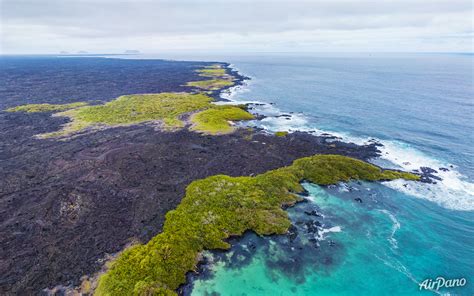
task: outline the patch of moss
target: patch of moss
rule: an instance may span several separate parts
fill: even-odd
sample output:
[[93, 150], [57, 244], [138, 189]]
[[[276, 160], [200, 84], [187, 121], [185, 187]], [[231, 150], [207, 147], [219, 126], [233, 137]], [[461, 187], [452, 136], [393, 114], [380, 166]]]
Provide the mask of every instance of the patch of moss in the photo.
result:
[[232, 80], [228, 79], [222, 79], [217, 78], [213, 79], [189, 82], [185, 85], [198, 88], [205, 90], [212, 90], [210, 91], [218, 90], [225, 87], [231, 86], [235, 83]]
[[240, 107], [240, 106], [223, 105], [213, 107], [195, 114], [190, 118], [193, 123], [192, 130], [200, 131], [209, 134], [222, 134], [229, 133], [234, 131], [234, 127], [228, 121], [249, 120], [254, 119], [254, 116]]
[[196, 71], [200, 73], [200, 76], [207, 77], [217, 77], [221, 76], [226, 75], [226, 73], [225, 69], [221, 68], [204, 68]]
[[287, 135], [289, 133], [286, 131], [277, 131], [276, 133], [275, 131], [275, 136], [279, 137], [283, 137]]
[[122, 96], [105, 104], [90, 106], [83, 103], [77, 103], [62, 105], [41, 104], [40, 107], [30, 105], [18, 106], [8, 111], [12, 112], [28, 110], [27, 112], [45, 112], [49, 107], [48, 111], [63, 111], [54, 115], [68, 117], [71, 121], [63, 126], [61, 130], [37, 136], [41, 138], [61, 137], [70, 135], [74, 133], [88, 129], [95, 129], [105, 126], [114, 126], [139, 123], [154, 120], [161, 120], [165, 129], [180, 128], [185, 124], [178, 118], [185, 113], [203, 110], [192, 116], [193, 130], [211, 134], [221, 134], [228, 133], [234, 130], [229, 121], [253, 119], [253, 115], [244, 110], [245, 105], [234, 105], [218, 106], [212, 103], [212, 98], [204, 94], [174, 93], [161, 93], [157, 94], [130, 95]]
[[368, 181], [389, 180], [401, 178], [409, 180], [418, 180], [419, 176], [410, 173], [387, 170], [382, 170], [375, 166], [359, 160], [337, 155], [326, 155], [323, 157], [308, 157], [299, 159], [294, 162], [293, 166], [303, 172], [302, 178], [320, 185], [325, 185], [334, 184], [341, 181], [347, 182], [352, 179], [366, 180]]
[[50, 104], [46, 103], [42, 104], [31, 104], [23, 105], [6, 109], [7, 112], [26, 112], [30, 113], [37, 112], [52, 112], [63, 111], [80, 107], [86, 106], [88, 104], [84, 102], [75, 102], [77, 103], [61, 104]]
[[184, 113], [210, 107], [212, 98], [202, 94], [174, 93], [160, 93], [157, 94], [129, 95], [120, 97], [103, 105], [91, 106], [87, 106], [62, 112], [56, 115], [61, 116], [69, 117], [72, 121], [65, 125], [61, 131], [41, 135], [43, 138], [63, 136], [89, 128], [100, 126], [113, 126], [137, 123], [154, 120], [159, 120], [163, 122], [165, 128], [176, 128], [184, 126], [184, 123], [177, 117]]
[[282, 210], [282, 206], [295, 204], [300, 199], [295, 193], [303, 191], [300, 181], [305, 179], [315, 183], [324, 185], [352, 179], [375, 180], [401, 178], [415, 180], [419, 177], [412, 174], [392, 171], [386, 171], [365, 162], [346, 157], [334, 155], [317, 155], [296, 160], [291, 166], [281, 168], [253, 177], [231, 177], [223, 175], [213, 176], [192, 182], [187, 188], [185, 197], [177, 208], [167, 213], [163, 231], [147, 243], [133, 246], [125, 250], [116, 260], [112, 262], [108, 271], [100, 277], [95, 295], [177, 295], [175, 291], [186, 280], [185, 276], [188, 271], [195, 270], [199, 253], [206, 249], [227, 249], [231, 246], [224, 240], [232, 235], [241, 235], [247, 230], [254, 230], [258, 235], [284, 234], [290, 225], [287, 213]]
[[211, 78], [212, 79], [205, 80], [188, 82], [186, 85], [191, 87], [195, 87], [203, 90], [212, 91], [218, 90], [222, 88], [234, 85], [234, 78], [226, 73], [226, 69], [221, 66], [223, 65], [215, 64], [216, 65], [207, 66], [201, 69], [196, 70], [200, 76], [205, 77]]
[[74, 118], [84, 122], [99, 123], [110, 125], [136, 123], [151, 120], [162, 120], [168, 127], [179, 127], [184, 125], [177, 117], [184, 113], [205, 108], [210, 106], [211, 98], [202, 94], [174, 93], [160, 93], [158, 94], [151, 94], [122, 96], [114, 100], [103, 105], [85, 107], [70, 111]]

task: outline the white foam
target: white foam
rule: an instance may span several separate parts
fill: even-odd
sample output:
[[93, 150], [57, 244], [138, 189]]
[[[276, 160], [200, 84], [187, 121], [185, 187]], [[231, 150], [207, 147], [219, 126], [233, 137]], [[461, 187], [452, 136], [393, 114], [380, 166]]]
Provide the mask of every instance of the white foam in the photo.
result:
[[341, 192], [349, 192], [349, 187], [347, 183], [340, 183], [338, 187], [338, 191]]
[[393, 224], [392, 225], [392, 230], [390, 235], [388, 239], [387, 239], [390, 243], [393, 249], [398, 249], [398, 242], [395, 238], [395, 234], [401, 227], [401, 225], [397, 218], [390, 212], [387, 210], [384, 209], [379, 211], [385, 214], [389, 217]]
[[245, 74], [243, 74], [233, 65], [228, 66], [241, 75], [246, 77], [251, 78], [243, 81], [242, 80], [242, 84], [231, 87], [222, 92], [221, 91], [220, 97], [227, 100], [233, 101], [236, 96], [246, 92], [251, 91], [250, 90], [249, 86], [256, 81], [256, 78]]
[[[455, 165], [440, 161], [426, 155], [405, 143], [394, 141], [385, 141], [375, 139], [384, 146], [378, 148], [382, 151], [380, 158], [392, 164], [391, 168], [399, 169], [412, 172], [416, 170], [420, 171], [420, 167], [430, 167], [438, 172], [434, 174], [442, 179], [435, 184], [430, 184], [418, 182], [409, 182], [402, 180], [396, 180], [388, 182], [383, 182], [384, 185], [401, 192], [420, 198], [432, 201], [448, 209], [466, 211], [474, 211], [474, 184], [468, 181], [467, 178], [457, 171]], [[261, 127], [273, 131], [293, 131], [298, 130], [311, 132], [317, 135], [325, 133], [329, 133], [340, 138], [344, 141], [350, 142], [361, 145], [367, 144], [370, 138], [360, 138], [340, 133], [319, 130], [308, 126], [308, 122], [304, 115], [292, 115], [290, 120], [281, 117], [277, 118], [266, 118], [262, 120]], [[438, 168], [448, 168], [450, 171], [443, 171]]]
[[[420, 167], [430, 167], [438, 172], [434, 174], [442, 179], [435, 184], [430, 184], [418, 182], [410, 182], [402, 180], [397, 180], [381, 183], [386, 186], [412, 196], [432, 201], [443, 207], [454, 210], [467, 211], [474, 211], [474, 184], [468, 181], [467, 178], [457, 171], [454, 165], [435, 159], [424, 154], [420, 151], [405, 143], [397, 141], [387, 141], [374, 139], [384, 146], [379, 147], [381, 154], [380, 159], [384, 160], [389, 163], [383, 167], [399, 169], [412, 172], [416, 170], [420, 171]], [[320, 135], [324, 133], [328, 133], [338, 137], [347, 142], [351, 142], [359, 145], [366, 144], [373, 138], [366, 138], [356, 137], [342, 133], [319, 130], [308, 125], [308, 121], [302, 114], [292, 114], [290, 120], [281, 117], [275, 118], [269, 117], [262, 120], [261, 127], [272, 131], [293, 131], [297, 130], [311, 132], [316, 135]], [[448, 168], [450, 171], [443, 171], [438, 168]]]
[[[450, 164], [430, 157], [404, 143], [394, 141], [388, 142], [381, 142], [384, 146], [379, 148], [382, 152], [381, 158], [389, 161], [405, 171], [412, 171], [419, 170], [420, 167], [429, 167], [438, 171], [435, 175], [440, 177], [442, 181], [435, 180], [437, 184], [429, 184], [417, 182], [409, 182], [402, 180], [396, 180], [382, 183], [389, 187], [413, 196], [433, 201], [446, 208], [455, 210], [474, 211], [474, 184], [468, 181], [467, 178], [457, 171], [455, 166]], [[438, 169], [447, 167], [450, 171], [443, 171]]]
[[322, 241], [326, 239], [326, 234], [331, 233], [337, 233], [342, 232], [342, 230], [341, 226], [332, 226], [334, 227], [326, 228], [322, 228], [319, 230], [318, 228], [318, 233], [316, 237], [317, 239]]
[[342, 232], [342, 228], [339, 226], [335, 226], [327, 229], [323, 229], [322, 231], [322, 234], [327, 233], [335, 232], [334, 233]]
[[[412, 196], [432, 201], [443, 207], [454, 210], [469, 211], [474, 211], [474, 183], [471, 183], [467, 178], [457, 171], [454, 165], [441, 161], [427, 155], [405, 143], [398, 141], [375, 140], [384, 146], [378, 148], [382, 151], [380, 158], [388, 163], [383, 166], [389, 168], [394, 168], [412, 172], [421, 168], [419, 167], [429, 167], [439, 171], [435, 174], [443, 179], [435, 184], [397, 180], [381, 183], [386, 186]], [[248, 125], [255, 125], [272, 132], [281, 131], [304, 131], [319, 135], [327, 133], [333, 135], [342, 139], [342, 141], [351, 142], [360, 145], [367, 144], [369, 140], [373, 139], [369, 137], [356, 137], [346, 133], [321, 130], [311, 125], [307, 117], [303, 114], [288, 114], [291, 116], [277, 117], [284, 113], [274, 105], [256, 101], [244, 101], [244, 103], [255, 103], [264, 105], [255, 105], [254, 109], [256, 113], [262, 114], [268, 117], [258, 121], [251, 121]], [[225, 98], [232, 100], [240, 93], [248, 91], [252, 80], [246, 80], [243, 86], [238, 86], [230, 89], [230, 93]], [[447, 167], [450, 171], [443, 171], [438, 169]]]
[[310, 194], [310, 195], [303, 197], [309, 201], [313, 202], [314, 204], [315, 202], [315, 197], [314, 196]]
[[273, 132], [278, 131], [309, 131], [307, 127], [308, 121], [304, 116], [299, 114], [297, 115], [290, 114], [290, 117], [266, 117], [260, 121], [259, 126], [263, 128]]
[[[418, 182], [409, 182], [402, 180], [396, 180], [388, 182], [383, 182], [384, 185], [401, 192], [420, 198], [432, 201], [448, 209], [466, 211], [474, 211], [474, 184], [468, 181], [467, 178], [457, 171], [455, 166], [446, 162], [440, 161], [428, 156], [407, 144], [397, 141], [376, 140], [384, 146], [379, 147], [381, 154], [380, 159], [387, 161], [391, 165], [384, 165], [385, 167], [403, 170], [413, 172], [421, 167], [430, 167], [438, 172], [434, 174], [441, 178], [441, 182], [436, 180], [437, 184], [430, 184]], [[366, 143], [373, 138], [364, 138], [351, 136], [346, 134], [320, 130], [313, 128], [308, 125], [308, 121], [302, 114], [292, 114], [290, 120], [281, 117], [275, 118], [269, 117], [262, 120], [261, 127], [273, 131], [293, 131], [298, 130], [311, 132], [317, 135], [325, 133], [329, 133], [340, 138], [344, 141], [350, 142], [361, 145]], [[439, 168], [448, 168], [449, 171], [440, 170]]]

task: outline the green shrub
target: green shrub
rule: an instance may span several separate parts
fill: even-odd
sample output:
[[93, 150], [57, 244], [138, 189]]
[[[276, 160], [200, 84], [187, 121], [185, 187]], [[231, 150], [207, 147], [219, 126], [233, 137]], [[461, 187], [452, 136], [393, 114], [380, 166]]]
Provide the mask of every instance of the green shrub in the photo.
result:
[[193, 130], [199, 131], [210, 134], [222, 134], [231, 132], [235, 129], [229, 123], [229, 121], [248, 120], [254, 119], [253, 115], [239, 107], [228, 105], [224, 105], [220, 106], [216, 106], [205, 110], [195, 114], [190, 118], [193, 123]]
[[205, 80], [188, 82], [186, 85], [191, 87], [195, 87], [203, 90], [212, 91], [218, 90], [222, 88], [234, 85], [234, 77], [227, 74], [225, 69], [219, 64], [214, 64], [216, 65], [207, 66], [201, 69], [198, 69], [199, 76], [211, 78], [212, 79]]
[[[41, 138], [62, 137], [88, 129], [96, 129], [102, 126], [113, 126], [139, 123], [154, 120], [159, 120], [163, 122], [165, 128], [179, 128], [185, 126], [179, 117], [185, 113], [201, 110], [206, 110], [197, 114], [194, 129], [213, 134], [226, 133], [234, 130], [227, 121], [235, 120], [254, 119], [250, 113], [236, 107], [226, 107], [219, 108], [211, 104], [212, 99], [204, 94], [176, 93], [160, 93], [156, 94], [146, 94], [122, 96], [105, 104], [90, 106], [83, 102], [67, 104], [28, 104], [7, 109], [8, 112], [60, 112], [55, 115], [67, 117], [72, 121], [63, 126], [61, 130], [37, 136]], [[233, 79], [220, 64], [214, 64], [198, 70], [200, 76], [212, 78], [207, 80], [188, 82], [186, 85], [210, 92], [234, 85]]]
[[220, 77], [225, 75], [226, 74], [226, 70], [222, 68], [204, 68], [206, 69], [201, 69], [196, 72], [200, 72], [200, 76], [207, 77]]
[[234, 81], [227, 79], [223, 79], [215, 78], [213, 79], [205, 80], [188, 82], [186, 85], [192, 87], [201, 88], [199, 89], [208, 90], [212, 90], [210, 91], [218, 90], [222, 88], [234, 85]]
[[276, 133], [275, 131], [275, 136], [282, 137], [286, 136], [288, 133], [287, 131], [277, 131]]
[[154, 120], [159, 120], [163, 122], [165, 128], [179, 128], [185, 125], [179, 118], [182, 114], [199, 110], [205, 110], [193, 116], [195, 125], [193, 129], [199, 131], [214, 134], [228, 133], [235, 129], [227, 121], [253, 119], [252, 115], [244, 110], [239, 106], [218, 106], [211, 103], [212, 98], [204, 94], [176, 93], [161, 93], [157, 94], [130, 95], [123, 96], [102, 105], [89, 106], [84, 103], [76, 103], [61, 105], [40, 104], [36, 105], [25, 105], [7, 109], [11, 112], [23, 111], [30, 112], [63, 111], [55, 115], [68, 117], [71, 121], [65, 125], [59, 131], [38, 135], [43, 138], [66, 136], [87, 129], [96, 128], [102, 126], [112, 126], [134, 124]]
[[318, 155], [297, 160], [290, 166], [270, 171], [254, 177], [233, 177], [218, 175], [195, 181], [188, 185], [185, 196], [176, 209], [167, 213], [163, 231], [147, 243], [133, 246], [125, 250], [111, 265], [109, 270], [99, 278], [99, 283], [94, 295], [176, 295], [175, 290], [186, 281], [185, 275], [189, 271], [195, 270], [199, 253], [206, 249], [227, 249], [231, 246], [224, 240], [232, 235], [241, 235], [247, 230], [254, 230], [258, 235], [284, 234], [290, 225], [290, 221], [282, 206], [295, 204], [300, 198], [294, 194], [303, 191], [300, 181], [304, 179], [319, 184], [325, 185], [353, 179], [360, 179], [369, 181], [402, 178], [417, 180], [418, 176], [412, 174], [393, 171], [384, 171], [377, 167], [359, 160], [337, 155]]

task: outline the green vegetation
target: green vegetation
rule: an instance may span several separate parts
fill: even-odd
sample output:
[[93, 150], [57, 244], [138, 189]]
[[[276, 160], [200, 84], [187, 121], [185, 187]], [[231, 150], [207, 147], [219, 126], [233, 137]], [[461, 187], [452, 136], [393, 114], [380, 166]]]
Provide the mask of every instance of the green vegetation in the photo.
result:
[[62, 105], [51, 105], [47, 104], [18, 106], [7, 110], [11, 112], [22, 111], [32, 112], [63, 111], [55, 115], [70, 118], [71, 122], [63, 126], [61, 130], [55, 132], [39, 135], [43, 138], [66, 136], [87, 129], [96, 129], [105, 126], [114, 126], [139, 123], [154, 120], [159, 120], [163, 122], [164, 128], [170, 129], [183, 127], [184, 123], [178, 118], [183, 114], [200, 110], [204, 110], [193, 116], [195, 125], [193, 130], [216, 134], [232, 132], [234, 130], [227, 121], [253, 119], [252, 115], [238, 106], [218, 106], [211, 103], [213, 99], [203, 94], [175, 93], [161, 93], [157, 94], [129, 95], [120, 97], [103, 105], [88, 106], [84, 103], [77, 103]]
[[206, 69], [201, 69], [197, 71], [200, 73], [200, 76], [207, 77], [211, 77], [222, 76], [226, 74], [226, 73], [225, 69], [221, 68], [204, 68]]
[[[154, 120], [159, 120], [163, 122], [163, 128], [182, 128], [185, 124], [180, 120], [180, 116], [186, 113], [204, 110], [193, 116], [193, 130], [214, 134], [230, 133], [234, 130], [229, 121], [253, 119], [251, 114], [237, 106], [217, 106], [211, 103], [212, 99], [204, 94], [176, 93], [159, 93], [155, 94], [125, 95], [105, 104], [91, 106], [83, 102], [67, 104], [28, 104], [7, 109], [8, 112], [56, 112], [56, 116], [68, 117], [71, 121], [63, 126], [61, 130], [54, 132], [38, 135], [40, 138], [63, 137], [85, 130], [92, 130], [104, 127], [139, 123]], [[186, 85], [208, 91], [214, 91], [226, 87], [234, 85], [234, 78], [226, 73], [226, 69], [220, 64], [214, 64], [198, 70], [200, 76], [211, 78], [206, 80], [189, 82]]]
[[161, 93], [159, 94], [131, 95], [120, 97], [103, 105], [86, 107], [70, 111], [74, 118], [84, 122], [97, 123], [101, 123], [111, 125], [136, 123], [151, 120], [163, 120], [166, 126], [171, 127], [180, 127], [184, 125], [177, 117], [184, 113], [208, 107], [212, 99], [206, 95], [200, 94], [174, 93]]
[[215, 106], [209, 109], [200, 112], [195, 114], [191, 118], [191, 120], [194, 124], [192, 128], [194, 130], [201, 131], [210, 134], [220, 134], [229, 133], [235, 130], [229, 123], [229, 121], [248, 120], [254, 119], [253, 115], [246, 111], [240, 106], [222, 105], [220, 106]]
[[335, 155], [326, 155], [324, 156], [317, 156], [302, 158], [295, 161], [293, 165], [303, 171], [303, 179], [307, 180], [320, 185], [325, 185], [334, 184], [341, 181], [347, 182], [352, 179], [356, 179], [369, 181], [401, 179], [412, 180], [419, 180], [418, 176], [411, 173], [387, 170], [382, 170], [375, 166], [362, 161], [351, 158]]
[[277, 131], [276, 133], [275, 131], [275, 136], [282, 137], [286, 136], [288, 133], [287, 131]]
[[186, 189], [186, 194], [181, 203], [176, 209], [167, 213], [163, 231], [147, 243], [133, 246], [125, 250], [116, 260], [111, 263], [107, 272], [100, 277], [95, 295], [177, 295], [175, 291], [185, 280], [186, 273], [196, 269], [199, 253], [206, 249], [227, 249], [231, 246], [223, 240], [232, 235], [240, 235], [247, 230], [254, 230], [258, 235], [281, 234], [285, 233], [290, 225], [286, 212], [282, 210], [282, 206], [295, 204], [300, 198], [293, 193], [302, 192], [301, 180], [307, 180], [319, 184], [330, 184], [351, 179], [361, 179], [369, 181], [402, 178], [417, 180], [418, 176], [412, 174], [393, 171], [385, 171], [365, 162], [337, 155], [317, 155], [296, 160], [291, 166], [281, 168], [253, 177], [231, 177], [223, 175], [213, 176], [192, 182]]
[[186, 85], [192, 87], [200, 88], [201, 89], [211, 91], [218, 90], [224, 87], [232, 86], [234, 84], [233, 77], [227, 74], [225, 69], [219, 64], [208, 66], [202, 69], [197, 70], [197, 71], [201, 77], [208, 77], [212, 79], [205, 80], [188, 82]]
[[231, 80], [227, 79], [212, 79], [208, 80], [196, 81], [189, 82], [185, 85], [198, 88], [205, 90], [211, 90], [211, 91], [215, 90], [219, 90], [219, 89], [224, 87], [231, 86], [234, 84]]
[[65, 125], [61, 131], [41, 135], [44, 137], [52, 137], [65, 136], [75, 132], [83, 130], [87, 128], [96, 128], [102, 126], [113, 126], [137, 123], [154, 120], [159, 120], [163, 122], [165, 129], [184, 127], [184, 123], [177, 117], [181, 114], [210, 107], [212, 98], [202, 94], [174, 93], [161, 93], [157, 94], [129, 95], [120, 97], [103, 105], [92, 106], [88, 106], [66, 111], [56, 115], [61, 116], [69, 117], [72, 121]]
[[30, 104], [14, 107], [5, 110], [8, 112], [26, 112], [30, 113], [35, 112], [52, 112], [63, 111], [80, 107], [86, 106], [88, 104], [84, 102], [75, 102], [77, 103], [63, 104]]
[[[157, 94], [147, 94], [122, 96], [105, 104], [91, 106], [84, 102], [65, 104], [31, 104], [14, 107], [7, 109], [8, 112], [56, 112], [56, 116], [68, 117], [71, 121], [63, 126], [61, 130], [54, 132], [38, 135], [40, 138], [63, 137], [88, 129], [92, 130], [107, 126], [113, 126], [139, 123], [154, 120], [162, 120], [164, 128], [181, 128], [185, 124], [180, 120], [180, 116], [189, 112], [204, 110], [193, 116], [194, 122], [193, 130], [201, 131], [212, 134], [220, 134], [232, 132], [234, 128], [230, 125], [229, 121], [253, 119], [251, 114], [237, 106], [231, 106], [221, 107], [211, 104], [212, 99], [204, 94], [174, 93], [159, 93]], [[226, 87], [234, 85], [234, 78], [226, 73], [226, 69], [220, 64], [214, 64], [198, 70], [199, 75], [211, 79], [189, 82], [185, 85], [208, 91], [214, 91]]]

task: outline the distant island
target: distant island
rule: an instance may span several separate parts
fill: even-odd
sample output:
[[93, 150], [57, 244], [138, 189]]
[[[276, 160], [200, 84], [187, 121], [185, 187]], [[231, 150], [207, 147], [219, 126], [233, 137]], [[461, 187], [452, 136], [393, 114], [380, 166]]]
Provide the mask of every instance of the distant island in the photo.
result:
[[[59, 54], [62, 55], [90, 55], [99, 56], [102, 54], [96, 53], [91, 53], [87, 51], [83, 50], [79, 50], [78, 52], [72, 53], [68, 51], [60, 51]], [[138, 50], [126, 50], [121, 54], [130, 55], [137, 55], [142, 53]], [[105, 55], [120, 55], [120, 53], [114, 53], [110, 54], [111, 53]]]
[[126, 50], [125, 49], [124, 54], [140, 54], [140, 51], [138, 50]]

